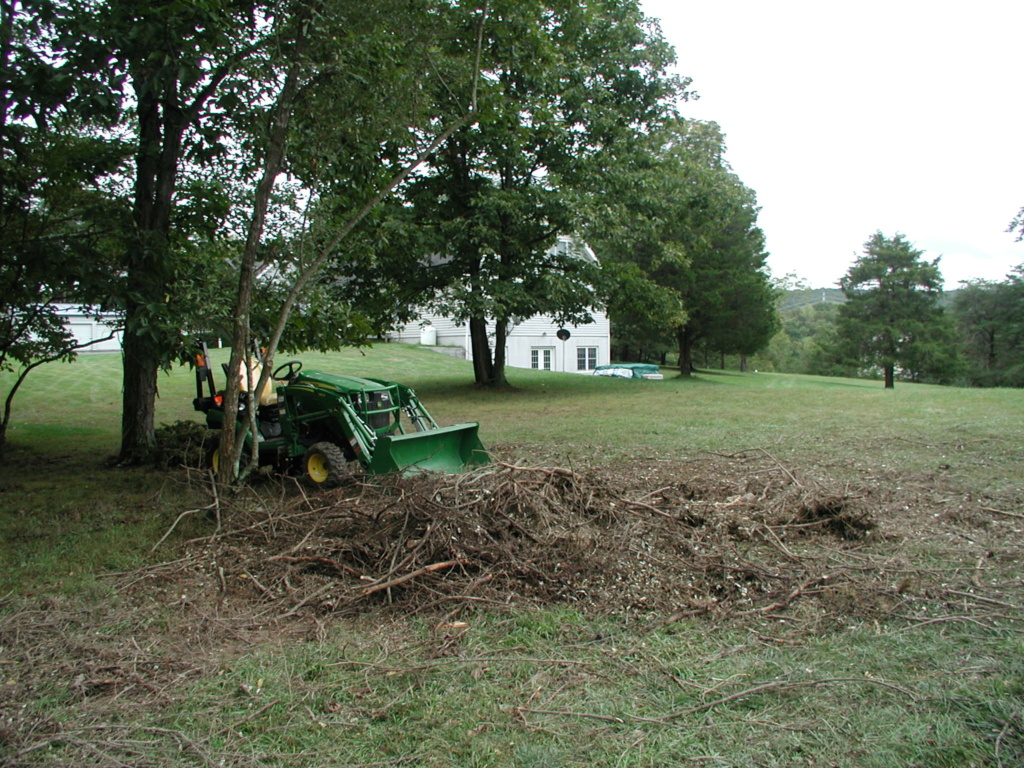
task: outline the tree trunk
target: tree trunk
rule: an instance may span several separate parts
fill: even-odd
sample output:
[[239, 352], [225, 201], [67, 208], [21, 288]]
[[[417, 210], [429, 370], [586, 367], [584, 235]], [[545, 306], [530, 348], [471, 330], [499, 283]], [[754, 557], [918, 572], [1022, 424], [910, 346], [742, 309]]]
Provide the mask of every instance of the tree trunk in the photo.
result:
[[144, 461], [155, 442], [155, 404], [160, 351], [150, 332], [151, 308], [162, 303], [170, 273], [169, 235], [172, 205], [183, 133], [187, 125], [177, 104], [176, 84], [165, 85], [165, 92], [154, 92], [144, 70], [133, 85], [139, 100], [137, 109], [140, 137], [137, 157], [133, 214], [136, 236], [127, 260], [126, 276], [129, 288], [123, 337], [123, 367], [122, 430], [119, 463], [131, 464]]
[[694, 341], [685, 326], [681, 326], [677, 331], [677, 339], [679, 351], [679, 367], [681, 376], [690, 376], [694, 369], [693, 364], [692, 355], [693, 345]]
[[478, 386], [489, 386], [493, 378], [493, 365], [490, 346], [487, 337], [486, 321], [484, 318], [472, 317], [469, 321], [469, 328], [475, 381]]
[[[252, 452], [250, 468], [242, 468], [239, 464], [244, 448], [244, 440], [235, 441], [242, 367], [251, 338], [250, 321], [256, 262], [275, 181], [284, 163], [288, 131], [308, 42], [308, 23], [310, 10], [307, 6], [299, 15], [297, 25], [298, 31], [293, 59], [273, 110], [270, 132], [262, 177], [257, 185], [250, 224], [241, 264], [234, 313], [232, 347], [224, 405], [224, 418], [220, 438], [221, 458], [218, 481], [226, 486], [258, 465], [258, 450]], [[258, 382], [248, 381], [250, 430], [255, 432], [253, 424], [260, 393], [271, 372], [274, 352], [273, 346], [268, 352]]]
[[509, 386], [505, 375], [506, 361], [506, 347], [508, 323], [505, 319], [496, 322], [495, 345], [493, 353], [492, 379], [489, 386], [496, 388], [503, 388]]
[[888, 364], [884, 366], [884, 389], [894, 389], [894, 364]]
[[[132, 464], [144, 461], [155, 443], [155, 405], [159, 360], [148, 339], [136, 333], [126, 332], [123, 337], [123, 377], [121, 446], [118, 460], [122, 463]], [[133, 315], [130, 310], [126, 317], [126, 324], [132, 320]]]
[[740, 372], [747, 372], [747, 359], [746, 355], [741, 354], [740, 357], [739, 366]]
[[470, 317], [469, 326], [474, 369], [475, 383], [479, 386], [494, 388], [500, 388], [508, 386], [505, 376], [505, 341], [507, 334], [507, 322], [497, 322], [495, 347], [493, 353], [488, 339], [486, 318]]

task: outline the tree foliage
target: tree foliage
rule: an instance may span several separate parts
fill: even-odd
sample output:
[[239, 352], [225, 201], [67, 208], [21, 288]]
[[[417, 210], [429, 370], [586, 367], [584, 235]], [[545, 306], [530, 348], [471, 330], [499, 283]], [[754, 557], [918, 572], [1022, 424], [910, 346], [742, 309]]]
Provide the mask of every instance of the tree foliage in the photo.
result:
[[972, 281], [961, 287], [952, 306], [964, 354], [970, 365], [965, 372], [965, 381], [977, 386], [999, 386], [1024, 387], [1024, 265], [1015, 268], [1003, 282]]
[[146, 454], [153, 441], [153, 417], [159, 365], [168, 362], [182, 341], [181, 314], [171, 309], [172, 298], [192, 293], [178, 288], [194, 279], [196, 235], [215, 232], [222, 187], [202, 171], [203, 165], [231, 149], [230, 127], [249, 106], [260, 102], [269, 74], [265, 69], [273, 33], [274, 6], [222, 0], [188, 4], [126, 0], [87, 2], [56, 0], [48, 4], [48, 27], [39, 58], [47, 62], [46, 81], [59, 93], [50, 106], [51, 116], [73, 115], [93, 126], [96, 137], [120, 136], [129, 144], [134, 161], [130, 181], [131, 216], [128, 241], [120, 255], [123, 278], [119, 297], [125, 317], [123, 407], [121, 459], [131, 462]]
[[1007, 231], [1015, 234], [1017, 242], [1024, 241], [1024, 208], [1021, 208], [1014, 219], [1009, 224]]
[[815, 303], [791, 309], [779, 309], [780, 328], [766, 348], [758, 354], [757, 364], [767, 370], [791, 373], [815, 375], [857, 376], [858, 366], [837, 360], [831, 352], [836, 346], [835, 330], [839, 303]]
[[[27, 0], [25, 45], [5, 48], [4, 59], [26, 62], [17, 80], [30, 83], [31, 95], [17, 110], [18, 119], [39, 125], [76, 120], [96, 141], [125, 147], [134, 164], [120, 180], [129, 205], [124, 240], [117, 252], [117, 300], [124, 315], [124, 390], [121, 459], [129, 462], [144, 456], [152, 441], [157, 369], [180, 356], [194, 327], [229, 325], [234, 299], [225, 287], [224, 272], [240, 265], [249, 224], [263, 206], [253, 201], [261, 173], [269, 180], [267, 216], [253, 247], [256, 271], [280, 281], [287, 274], [301, 274], [310, 250], [294, 246], [303, 227], [301, 203], [331, 194], [331, 205], [320, 205], [319, 212], [357, 207], [420, 148], [414, 130], [440, 86], [430, 82], [452, 74], [431, 36], [452, 4], [427, 0], [415, 2], [273, 2], [221, 0], [199, 3], [138, 2], [125, 0]], [[280, 188], [278, 176], [265, 174], [280, 87], [301, 58], [287, 117], [298, 114], [291, 137], [294, 147], [283, 167], [302, 188], [296, 196]], [[309, 43], [306, 53], [296, 51], [300, 37]], [[435, 112], [421, 124], [429, 132]], [[273, 280], [266, 280], [267, 294], [274, 294]], [[411, 118], [409, 104], [419, 105]]]
[[930, 262], [901, 233], [889, 238], [877, 231], [865, 244], [863, 252], [839, 283], [848, 300], [838, 311], [836, 355], [841, 359], [857, 363], [863, 368], [881, 370], [886, 388], [893, 388], [896, 376], [913, 380], [932, 379], [948, 379], [955, 374], [957, 362], [951, 337], [951, 326], [939, 303], [942, 289], [942, 278], [937, 259]]
[[[593, 228], [598, 246], [610, 255], [609, 311], [614, 325], [620, 323], [639, 338], [669, 339], [678, 347], [681, 373], [688, 376], [693, 366], [693, 349], [701, 342], [721, 353], [751, 354], [767, 344], [776, 330], [775, 292], [765, 268], [764, 238], [756, 223], [758, 209], [753, 191], [743, 185], [724, 160], [724, 140], [716, 124], [679, 120], [650, 135], [608, 181], [607, 193], [598, 200]], [[629, 291], [619, 289], [619, 280], [629, 285]]]
[[[678, 85], [665, 73], [672, 51], [646, 23], [633, 0], [606, 0], [590, 3], [502, 0], [488, 4], [488, 22], [483, 29], [479, 107], [475, 121], [452, 136], [405, 193], [395, 216], [419, 233], [399, 238], [405, 247], [415, 247], [403, 255], [385, 254], [376, 262], [385, 276], [400, 273], [447, 313], [469, 324], [477, 383], [492, 386], [503, 386], [505, 335], [516, 319], [547, 312], [567, 323], [585, 323], [595, 302], [593, 264], [564, 249], [553, 248], [559, 236], [580, 230], [582, 192], [599, 177], [598, 166], [623, 143], [663, 118]], [[465, 84], [448, 84], [436, 98], [466, 102]], [[488, 319], [496, 328], [493, 346], [488, 339]]]
[[90, 313], [114, 311], [113, 297], [117, 291], [117, 260], [111, 255], [123, 246], [127, 208], [114, 183], [126, 161], [124, 145], [89, 136], [74, 115], [55, 114], [50, 107], [60, 99], [61, 83], [49, 80], [46, 62], [39, 58], [36, 49], [43, 35], [47, 4], [0, 2], [3, 65], [0, 69], [0, 319], [0, 370], [19, 372], [6, 395], [0, 429], [1, 453], [15, 395], [28, 373], [42, 362], [74, 359], [77, 350], [90, 344], [77, 341], [63, 319], [62, 309], [69, 306]]

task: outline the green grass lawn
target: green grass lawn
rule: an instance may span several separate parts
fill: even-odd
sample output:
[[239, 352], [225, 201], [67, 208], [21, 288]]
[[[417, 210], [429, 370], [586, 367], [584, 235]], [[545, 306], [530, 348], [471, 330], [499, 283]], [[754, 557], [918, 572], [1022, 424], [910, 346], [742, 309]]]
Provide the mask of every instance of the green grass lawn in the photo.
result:
[[[593, 614], [562, 604], [539, 608], [479, 607], [450, 619], [375, 611], [359, 615], [317, 614], [302, 621], [232, 613], [232, 606], [174, 593], [176, 561], [199, 557], [215, 523], [201, 514], [189, 515], [154, 553], [153, 547], [183, 512], [209, 503], [207, 487], [182, 471], [114, 468], [120, 417], [120, 356], [97, 354], [35, 370], [15, 400], [8, 452], [0, 469], [0, 675], [0, 762], [14, 766], [608, 766], [1011, 766], [1024, 759], [1024, 599], [1018, 553], [1001, 535], [1024, 527], [1024, 391], [970, 390], [898, 383], [894, 392], [874, 381], [712, 371], [681, 379], [667, 368], [665, 381], [635, 381], [509, 369], [512, 391], [494, 392], [473, 388], [471, 366], [428, 350], [386, 343], [364, 351], [301, 355], [305, 367], [395, 380], [413, 386], [440, 424], [478, 420], [482, 440], [510, 463], [553, 466], [607, 465], [629, 470], [645, 461], [698, 462], [709, 457], [766, 457], [805, 484], [821, 479], [895, 492], [918, 487], [944, 521], [970, 502], [973, 516], [945, 539], [904, 532], [843, 549], [848, 558], [891, 552], [893, 573], [929, 572], [942, 587], [984, 596], [987, 614], [966, 616], [964, 606], [934, 601], [924, 621], [846, 621], [820, 632], [798, 609], [777, 619], [720, 623], [696, 616], [653, 630], [649, 618]], [[193, 375], [185, 367], [161, 376], [157, 423], [196, 420]], [[233, 501], [240, 521], [269, 501], [243, 494]], [[907, 599], [927, 600], [928, 589], [907, 583]], [[211, 560], [208, 588], [216, 593], [218, 574]]]
[[[862, 465], [872, 471], [887, 466], [936, 472], [935, 459], [950, 466], [949, 472], [986, 485], [1013, 478], [1004, 459], [1017, 459], [1024, 436], [1024, 395], [1018, 390], [951, 388], [899, 383], [894, 391], [885, 391], [879, 382], [781, 374], [705, 372], [684, 379], [667, 368], [665, 381], [638, 381], [510, 369], [511, 391], [495, 392], [473, 388], [471, 365], [421, 348], [386, 343], [367, 350], [301, 356], [308, 368], [391, 379], [413, 386], [440, 423], [478, 421], [486, 444], [518, 444], [545, 456], [687, 455], [699, 451], [731, 452], [761, 447], [781, 458], [850, 471]], [[16, 446], [47, 454], [86, 454], [95, 460], [116, 454], [120, 424], [120, 356], [95, 353], [72, 365], [54, 364], [34, 372], [17, 397], [9, 439]], [[157, 422], [164, 425], [180, 420], [201, 420], [190, 404], [196, 390], [190, 370], [184, 366], [160, 377]], [[227, 350], [214, 350], [215, 368], [227, 358]], [[935, 450], [918, 451], [921, 443]]]

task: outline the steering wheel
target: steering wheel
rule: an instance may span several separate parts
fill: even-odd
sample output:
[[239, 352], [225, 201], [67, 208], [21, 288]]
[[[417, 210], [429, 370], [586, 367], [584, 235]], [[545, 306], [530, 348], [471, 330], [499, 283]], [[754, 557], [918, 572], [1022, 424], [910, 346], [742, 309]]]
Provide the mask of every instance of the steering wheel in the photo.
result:
[[283, 379], [290, 380], [295, 377], [302, 368], [302, 362], [294, 360], [283, 364], [278, 367], [273, 371], [272, 375], [274, 379]]

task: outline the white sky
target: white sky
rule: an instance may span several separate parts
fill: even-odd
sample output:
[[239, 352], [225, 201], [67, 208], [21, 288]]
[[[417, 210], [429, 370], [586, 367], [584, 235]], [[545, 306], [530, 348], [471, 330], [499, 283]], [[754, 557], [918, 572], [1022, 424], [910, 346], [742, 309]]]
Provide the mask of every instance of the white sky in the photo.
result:
[[690, 76], [701, 99], [682, 105], [684, 116], [718, 122], [726, 135], [727, 159], [744, 183], [757, 192], [773, 276], [795, 273], [817, 288], [835, 285], [876, 229], [889, 236], [901, 231], [929, 260], [937, 257], [948, 288], [971, 277], [998, 280], [1024, 261], [1024, 246], [1005, 230], [1024, 202], [1024, 3], [1019, 0], [872, 0], [640, 0], [644, 14], [661, 20], [663, 34], [676, 48], [679, 74]]

